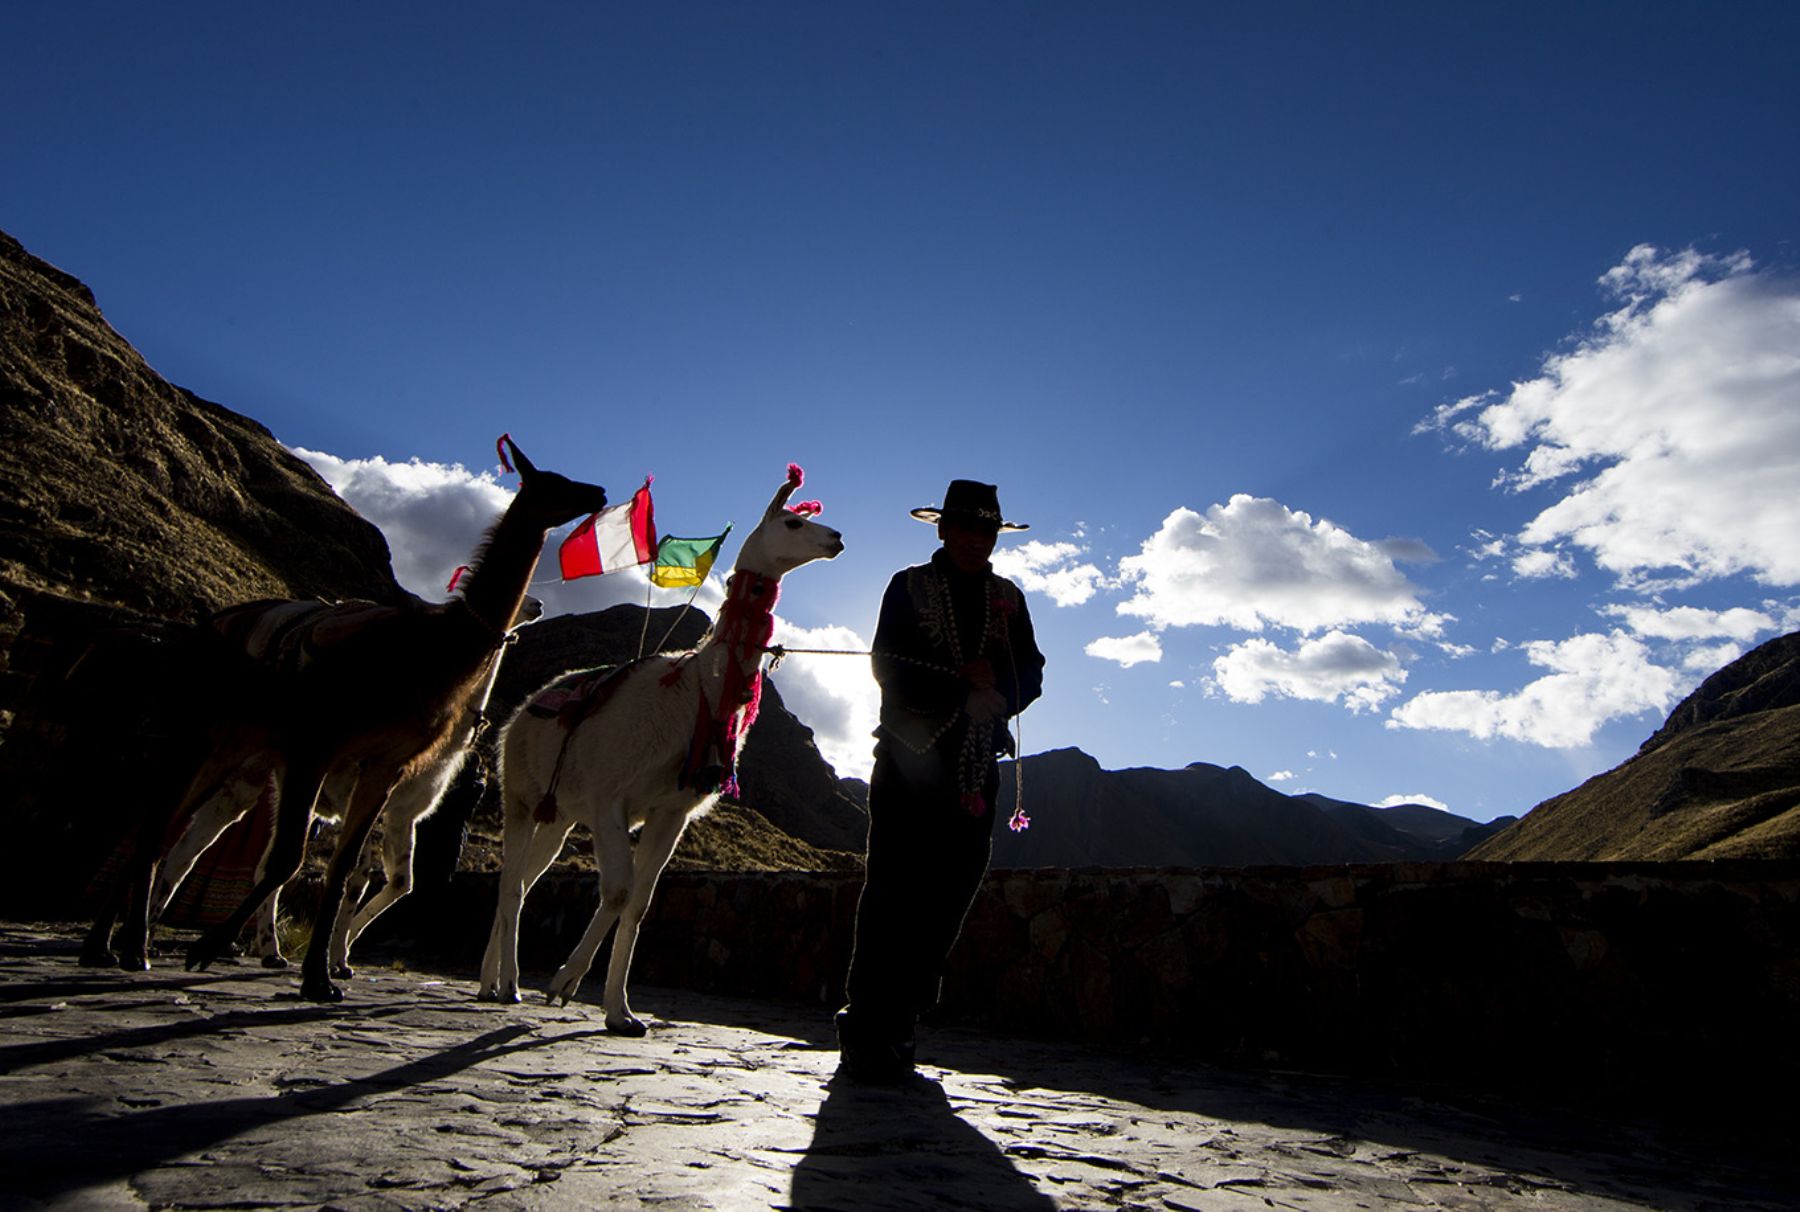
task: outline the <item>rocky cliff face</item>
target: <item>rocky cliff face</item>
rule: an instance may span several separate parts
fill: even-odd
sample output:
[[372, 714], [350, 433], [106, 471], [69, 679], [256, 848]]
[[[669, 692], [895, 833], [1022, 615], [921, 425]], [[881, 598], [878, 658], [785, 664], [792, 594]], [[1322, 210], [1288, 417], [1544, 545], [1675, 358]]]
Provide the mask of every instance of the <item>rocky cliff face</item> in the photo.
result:
[[[1027, 757], [1024, 762], [1025, 805], [1033, 827], [1017, 835], [1001, 829], [994, 847], [995, 866], [1037, 867], [1226, 866], [1376, 862], [1456, 858], [1485, 831], [1472, 820], [1417, 804], [1383, 810], [1317, 796], [1286, 796], [1267, 787], [1241, 768], [1195, 763], [1181, 770], [1141, 769], [1106, 771], [1080, 750], [1068, 749]], [[1015, 799], [1013, 766], [1005, 765], [1001, 785], [1001, 815], [1010, 815]]]
[[169, 618], [256, 597], [362, 597], [394, 602], [407, 596], [393, 578], [384, 537], [334, 494], [321, 478], [256, 422], [164, 381], [107, 322], [87, 286], [26, 252], [14, 238], [0, 232], [0, 592], [15, 599], [25, 590], [109, 603]]
[[1766, 642], [1711, 676], [1672, 712], [1667, 722], [1625, 763], [1537, 806], [1516, 824], [1471, 851], [1470, 858], [1512, 860], [1657, 860], [1800, 857], [1800, 632]]

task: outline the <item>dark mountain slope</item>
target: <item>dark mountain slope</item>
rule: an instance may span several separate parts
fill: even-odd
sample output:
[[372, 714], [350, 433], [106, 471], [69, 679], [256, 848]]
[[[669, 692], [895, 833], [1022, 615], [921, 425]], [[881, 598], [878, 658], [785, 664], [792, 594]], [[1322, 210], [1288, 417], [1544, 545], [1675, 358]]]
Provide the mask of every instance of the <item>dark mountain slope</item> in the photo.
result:
[[[1195, 763], [1181, 770], [1135, 769], [1108, 772], [1080, 750], [1066, 749], [1028, 757], [1024, 763], [1025, 805], [1033, 827], [1018, 835], [1002, 830], [995, 841], [994, 863], [1003, 866], [1223, 866], [1349, 863], [1457, 858], [1465, 832], [1482, 828], [1473, 821], [1419, 805], [1396, 809], [1376, 809], [1317, 796], [1287, 796], [1266, 786], [1242, 769]], [[1013, 766], [1003, 765], [1000, 812], [1010, 815], [1014, 801]]]
[[362, 597], [394, 602], [406, 596], [392, 576], [384, 537], [334, 494], [321, 478], [256, 422], [165, 382], [106, 321], [88, 288], [0, 233], [0, 592], [12, 598], [31, 590], [119, 605], [170, 618], [255, 597]]
[[1627, 762], [1537, 806], [1518, 823], [1473, 849], [1470, 858], [1508, 860], [1654, 860], [1800, 857], [1800, 632], [1768, 641], [1712, 675], [1672, 712], [1667, 722]]

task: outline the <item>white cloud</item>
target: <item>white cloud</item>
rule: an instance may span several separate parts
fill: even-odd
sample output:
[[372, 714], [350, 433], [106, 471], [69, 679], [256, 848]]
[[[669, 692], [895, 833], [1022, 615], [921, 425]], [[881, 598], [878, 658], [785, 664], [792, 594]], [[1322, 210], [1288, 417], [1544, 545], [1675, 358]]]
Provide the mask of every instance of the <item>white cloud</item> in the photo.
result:
[[1254, 633], [1271, 624], [1304, 632], [1360, 623], [1384, 623], [1431, 631], [1441, 627], [1442, 618], [1425, 611], [1416, 588], [1395, 566], [1395, 558], [1417, 558], [1430, 550], [1413, 540], [1378, 543], [1359, 539], [1329, 521], [1291, 510], [1274, 500], [1240, 494], [1202, 514], [1184, 507], [1171, 512], [1154, 535], [1144, 541], [1140, 553], [1120, 561], [1120, 581], [1134, 588], [1133, 596], [1118, 607], [1120, 613], [1146, 619], [1153, 628], [1222, 624]]
[[1674, 671], [1653, 663], [1641, 641], [1617, 630], [1607, 634], [1580, 634], [1562, 642], [1530, 641], [1521, 646], [1532, 664], [1552, 671], [1513, 694], [1476, 690], [1421, 693], [1392, 710], [1387, 727], [1464, 732], [1479, 739], [1506, 738], [1552, 748], [1574, 748], [1588, 743], [1601, 725], [1654, 709], [1667, 710], [1683, 683]]
[[1683, 659], [1683, 667], [1707, 677], [1743, 655], [1745, 650], [1742, 645], [1727, 642], [1716, 645], [1701, 647], [1691, 650]]
[[1547, 357], [1538, 376], [1501, 393], [1479, 394], [1442, 406], [1419, 427], [1449, 432], [1491, 450], [1525, 448], [1523, 463], [1501, 480], [1516, 491], [1562, 484], [1562, 497], [1529, 522], [1517, 537], [1526, 546], [1545, 547], [1566, 542], [1584, 548], [1625, 587], [1680, 585], [1742, 573], [1774, 586], [1800, 583], [1800, 496], [1792, 488], [1800, 479], [1800, 287], [1791, 279], [1755, 271], [1746, 254], [1720, 258], [1689, 251], [1669, 255], [1641, 245], [1600, 280], [1619, 305], [1569, 352]]
[[[391, 462], [383, 458], [351, 459], [296, 447], [292, 452], [309, 463], [348, 504], [382, 531], [389, 546], [395, 575], [403, 586], [427, 600], [440, 601], [448, 597], [446, 586], [455, 568], [468, 562], [478, 544], [512, 499], [513, 493], [488, 472], [473, 473], [461, 465], [420, 461]], [[686, 604], [692, 591], [651, 589], [642, 570], [631, 570], [569, 582], [559, 580], [554, 553], [565, 532], [552, 532], [530, 591], [545, 603], [545, 616], [592, 611], [627, 602], [658, 606]], [[712, 614], [723, 599], [722, 579], [715, 573], [697, 595], [696, 605]]]
[[1086, 549], [1069, 542], [1049, 543], [1033, 540], [1018, 545], [995, 550], [991, 561], [995, 571], [1017, 581], [1024, 589], [1045, 594], [1059, 607], [1080, 605], [1091, 599], [1097, 590], [1108, 585], [1108, 580], [1095, 564], [1080, 560]]
[[1295, 773], [1290, 770], [1283, 769], [1272, 773], [1266, 777], [1265, 781], [1269, 783], [1277, 783], [1287, 781], [1291, 781], [1297, 777]]
[[1127, 636], [1098, 638], [1089, 643], [1084, 650], [1088, 655], [1116, 662], [1126, 668], [1139, 663], [1160, 661], [1163, 654], [1160, 643], [1153, 633], [1146, 631]]
[[1671, 640], [1690, 640], [1726, 638], [1747, 642], [1763, 632], [1773, 630], [1777, 622], [1766, 613], [1742, 607], [1719, 611], [1690, 607], [1663, 609], [1648, 606], [1611, 605], [1601, 608], [1602, 614], [1622, 619], [1631, 632], [1644, 637]]
[[[873, 760], [873, 732], [878, 721], [879, 693], [867, 656], [798, 654], [786, 657], [773, 675], [787, 708], [813, 731], [819, 750], [840, 776], [869, 778]], [[805, 628], [777, 616], [773, 642], [789, 647], [866, 652], [870, 642], [851, 629], [840, 626]]]
[[1527, 580], [1540, 579], [1575, 579], [1579, 574], [1572, 559], [1565, 552], [1542, 548], [1531, 548], [1512, 558], [1512, 568], [1516, 577]]
[[384, 533], [390, 549], [395, 576], [405, 588], [431, 601], [447, 597], [446, 585], [455, 568], [467, 562], [486, 531], [510, 503], [513, 494], [489, 472], [473, 473], [459, 464], [447, 465], [420, 461], [392, 462], [382, 458], [345, 459], [323, 452], [294, 447], [292, 452], [310, 464], [347, 503]]
[[1256, 703], [1271, 695], [1314, 701], [1334, 702], [1341, 698], [1352, 711], [1370, 710], [1395, 694], [1407, 675], [1396, 655], [1381, 650], [1360, 637], [1337, 631], [1303, 642], [1291, 653], [1265, 639], [1253, 638], [1235, 646], [1213, 663], [1216, 685], [1233, 701]]
[[1382, 808], [1406, 805], [1421, 805], [1443, 811], [1449, 811], [1448, 805], [1433, 797], [1421, 794], [1410, 795], [1389, 795], [1372, 806]]

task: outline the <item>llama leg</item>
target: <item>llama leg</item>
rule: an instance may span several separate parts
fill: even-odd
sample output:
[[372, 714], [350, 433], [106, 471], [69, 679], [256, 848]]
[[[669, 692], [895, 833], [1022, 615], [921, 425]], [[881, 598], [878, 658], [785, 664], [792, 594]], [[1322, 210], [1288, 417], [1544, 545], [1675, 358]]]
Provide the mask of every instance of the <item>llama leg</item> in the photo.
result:
[[300, 870], [304, 857], [306, 837], [325, 772], [317, 760], [308, 759], [290, 763], [283, 775], [276, 801], [275, 830], [256, 885], [227, 920], [208, 929], [188, 950], [186, 968], [204, 970], [236, 939], [257, 909]]
[[343, 999], [343, 991], [329, 978], [328, 961], [331, 941], [350, 873], [360, 862], [367, 839], [395, 782], [397, 771], [391, 768], [364, 770], [345, 809], [341, 834], [329, 864], [309, 944], [302, 965], [301, 998], [321, 1002], [337, 1002]]
[[553, 977], [547, 989], [546, 1000], [566, 1005], [574, 998], [598, 951], [629, 897], [632, 877], [632, 844], [621, 812], [602, 814], [605, 820], [593, 822], [593, 845], [598, 868], [600, 899], [589, 925], [568, 959]]
[[371, 923], [411, 891], [417, 823], [432, 813], [462, 764], [463, 753], [459, 750], [452, 758], [441, 761], [401, 783], [391, 792], [382, 818], [381, 863], [386, 876], [385, 886], [366, 903], [360, 903], [372, 876], [372, 862], [359, 870], [361, 883], [340, 914], [333, 933], [330, 961], [333, 977], [348, 978], [354, 974], [348, 959], [350, 948]]
[[[172, 785], [162, 785], [146, 792], [146, 807], [119, 841], [119, 873], [102, 888], [96, 917], [84, 941], [78, 962], [84, 966], [119, 967], [119, 957], [113, 950], [114, 926], [131, 893], [131, 882], [142, 873], [141, 854], [147, 845], [152, 853], [146, 878], [153, 878], [155, 867], [154, 857], [161, 844], [164, 831], [187, 804], [200, 802], [195, 787], [216, 767], [211, 750], [200, 754], [187, 778], [171, 772]], [[144, 951], [147, 955], [148, 924], [146, 920]], [[120, 934], [121, 945], [126, 945], [127, 932]]]
[[[145, 813], [140, 820], [119, 889], [109, 907], [105, 925], [98, 919], [84, 947], [83, 962], [107, 962], [113, 955], [111, 943], [118, 945], [117, 966], [129, 970], [147, 970], [149, 966], [149, 916], [151, 892], [164, 839], [172, 822], [184, 820], [219, 790], [229, 775], [242, 761], [244, 753], [235, 747], [219, 745], [205, 758], [177, 801], [174, 811], [167, 815], [153, 811]], [[109, 944], [110, 915], [122, 909], [125, 915], [117, 936]]]
[[244, 793], [247, 786], [241, 781], [233, 781], [202, 805], [181, 835], [160, 862], [151, 901], [153, 920], [160, 919], [176, 892], [206, 850], [253, 805], [259, 785], [250, 785], [248, 799]]
[[355, 904], [371, 880], [371, 866], [365, 864], [358, 873], [361, 884], [356, 896], [349, 899], [338, 916], [331, 943], [330, 963], [332, 976], [346, 980], [355, 974], [348, 961], [349, 949], [374, 920], [410, 892], [416, 822], [412, 820], [396, 820], [391, 806], [386, 814], [385, 833], [381, 841], [381, 863], [386, 876], [386, 884], [359, 909]]
[[255, 945], [262, 967], [272, 970], [284, 970], [290, 966], [280, 947], [278, 930], [279, 908], [279, 888], [259, 908], [256, 914], [254, 927]]
[[503, 866], [496, 915], [482, 969], [482, 982], [477, 994], [481, 999], [516, 1004], [519, 1000], [518, 983], [517, 941], [522, 905], [527, 894], [560, 853], [565, 839], [573, 826], [573, 819], [564, 812], [555, 822], [540, 824], [534, 821], [529, 807], [516, 814], [509, 810], [504, 845]]
[[653, 812], [642, 829], [636, 848], [633, 880], [619, 919], [618, 934], [614, 940], [603, 1001], [608, 1031], [629, 1036], [642, 1036], [646, 1031], [644, 1024], [631, 1013], [628, 1003], [626, 984], [633, 952], [642, 921], [661, 873], [683, 834], [688, 817], [685, 805], [671, 805], [662, 813]]
[[103, 892], [102, 906], [84, 940], [78, 962], [81, 966], [113, 968], [118, 965], [118, 956], [110, 949], [113, 931], [125, 890], [121, 882]]

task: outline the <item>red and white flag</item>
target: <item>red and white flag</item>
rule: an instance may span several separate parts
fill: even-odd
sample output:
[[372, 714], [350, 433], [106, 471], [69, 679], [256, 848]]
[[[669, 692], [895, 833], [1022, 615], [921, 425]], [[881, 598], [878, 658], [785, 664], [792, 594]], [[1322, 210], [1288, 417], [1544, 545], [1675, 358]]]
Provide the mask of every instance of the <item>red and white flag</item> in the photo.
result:
[[563, 580], [608, 573], [650, 562], [655, 558], [657, 545], [650, 488], [652, 477], [648, 477], [628, 503], [609, 507], [592, 515], [574, 529], [559, 547], [559, 559]]

